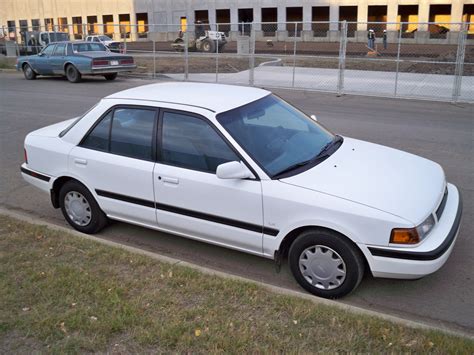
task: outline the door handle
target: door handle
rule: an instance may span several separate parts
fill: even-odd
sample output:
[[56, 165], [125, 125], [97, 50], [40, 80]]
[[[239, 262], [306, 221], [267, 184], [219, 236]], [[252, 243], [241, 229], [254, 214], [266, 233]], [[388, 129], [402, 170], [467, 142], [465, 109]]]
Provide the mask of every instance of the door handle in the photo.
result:
[[159, 177], [159, 179], [161, 179], [164, 183], [175, 184], [175, 185], [179, 184], [179, 180], [177, 178], [167, 177]]
[[87, 165], [87, 160], [83, 159], [75, 158], [75, 160], [74, 161], [76, 165], [85, 165], [83, 166]]

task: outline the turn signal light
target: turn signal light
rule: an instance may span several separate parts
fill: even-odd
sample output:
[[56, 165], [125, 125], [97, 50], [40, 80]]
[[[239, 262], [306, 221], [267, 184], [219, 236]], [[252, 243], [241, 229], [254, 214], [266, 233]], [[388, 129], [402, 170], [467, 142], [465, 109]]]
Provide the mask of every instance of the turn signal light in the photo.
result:
[[390, 243], [399, 244], [416, 244], [420, 242], [420, 239], [417, 231], [416, 228], [405, 229], [399, 228], [397, 228], [392, 230], [390, 238]]

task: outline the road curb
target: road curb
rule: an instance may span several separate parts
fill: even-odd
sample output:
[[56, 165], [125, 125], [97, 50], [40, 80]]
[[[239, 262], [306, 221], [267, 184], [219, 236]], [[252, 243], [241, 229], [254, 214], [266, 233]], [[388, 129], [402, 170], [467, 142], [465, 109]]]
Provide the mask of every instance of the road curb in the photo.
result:
[[474, 340], [474, 334], [461, 331], [457, 331], [444, 327], [406, 319], [342, 303], [335, 301], [317, 297], [309, 294], [272, 285], [262, 282], [227, 273], [184, 261], [155, 253], [90, 235], [81, 233], [72, 229], [56, 225], [52, 223], [40, 220], [25, 213], [5, 209], [0, 206], [0, 214], [20, 220], [31, 224], [45, 226], [54, 230], [63, 232], [85, 239], [93, 241], [109, 246], [123, 249], [136, 254], [144, 255], [161, 262], [188, 267], [203, 273], [228, 279], [252, 283], [277, 294], [292, 296], [311, 301], [315, 304], [331, 306], [351, 313], [374, 317], [392, 322], [402, 326], [420, 329], [439, 331], [451, 335], [472, 339]]

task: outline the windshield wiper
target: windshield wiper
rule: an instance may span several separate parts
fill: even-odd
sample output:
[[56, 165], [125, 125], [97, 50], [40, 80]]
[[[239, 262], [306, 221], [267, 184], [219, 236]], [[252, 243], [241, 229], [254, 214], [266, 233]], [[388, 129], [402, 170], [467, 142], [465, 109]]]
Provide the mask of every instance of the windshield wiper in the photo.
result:
[[336, 145], [337, 144], [343, 141], [343, 139], [341, 136], [337, 135], [336, 135], [334, 139], [327, 143], [321, 150], [315, 158], [315, 159], [318, 158], [325, 156], [329, 149]]
[[296, 163], [284, 169], [273, 175], [273, 178], [278, 178], [278, 177], [294, 170], [298, 168], [306, 165], [312, 163], [310, 164], [318, 163], [324, 160], [329, 156], [328, 152], [330, 148], [343, 141], [343, 137], [336, 135], [334, 139], [327, 143], [316, 156], [311, 159]]

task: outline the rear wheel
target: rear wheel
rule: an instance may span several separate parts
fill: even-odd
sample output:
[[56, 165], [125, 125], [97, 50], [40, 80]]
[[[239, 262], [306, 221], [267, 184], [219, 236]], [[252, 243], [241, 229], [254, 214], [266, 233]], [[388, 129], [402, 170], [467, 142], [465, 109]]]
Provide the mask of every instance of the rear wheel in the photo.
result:
[[215, 52], [215, 45], [214, 41], [210, 40], [211, 39], [206, 39], [202, 44], [202, 51], [208, 53]]
[[112, 73], [108, 74], [105, 74], [104, 76], [106, 80], [111, 81], [116, 79], [118, 74], [119, 73]]
[[69, 81], [73, 83], [77, 83], [81, 81], [81, 73], [71, 64], [66, 67], [66, 76], [68, 80]]
[[67, 221], [72, 227], [81, 232], [89, 234], [93, 234], [98, 232], [106, 226], [107, 222], [107, 217], [101, 209], [92, 195], [86, 187], [77, 181], [67, 181], [61, 188], [59, 194], [59, 200], [61, 209], [64, 216]]
[[27, 80], [32, 80], [36, 79], [36, 74], [33, 70], [29, 64], [25, 64], [23, 67], [23, 71], [24, 75]]
[[326, 230], [310, 230], [304, 232], [292, 243], [289, 253], [289, 266], [295, 278], [301, 286], [310, 292], [320, 297], [329, 298], [339, 298], [353, 291], [359, 284], [362, 279], [364, 272], [364, 262], [360, 250], [344, 237], [334, 232]]

